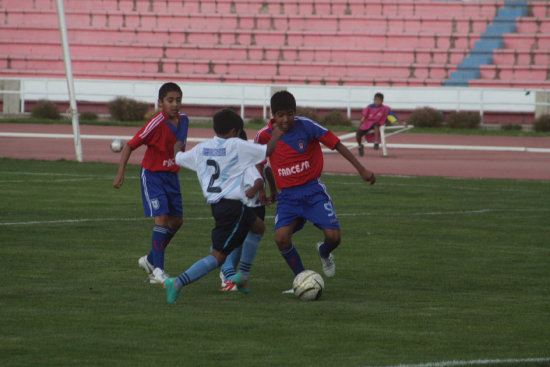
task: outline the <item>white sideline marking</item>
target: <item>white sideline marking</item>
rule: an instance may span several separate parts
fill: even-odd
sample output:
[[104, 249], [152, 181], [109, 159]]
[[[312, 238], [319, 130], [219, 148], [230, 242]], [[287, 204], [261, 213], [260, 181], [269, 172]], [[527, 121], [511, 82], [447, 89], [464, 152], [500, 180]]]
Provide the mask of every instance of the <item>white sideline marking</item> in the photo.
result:
[[[484, 359], [465, 361], [452, 361], [432, 362], [417, 364], [402, 364], [390, 366], [375, 366], [378, 367], [444, 367], [467, 366], [483, 365], [492, 364], [504, 364], [527, 363], [531, 363], [550, 362], [550, 358], [526, 358], [524, 359]], [[374, 366], [364, 366], [367, 367], [376, 367]]]
[[[43, 133], [27, 133], [5, 132], [0, 132], [0, 137], [10, 137], [33, 138], [46, 138], [69, 139], [73, 139], [73, 134], [65, 134]], [[112, 140], [114, 139], [129, 140], [133, 138], [133, 136], [107, 135], [81, 134], [81, 139], [98, 140]], [[191, 142], [201, 142], [208, 139], [206, 138], [193, 138], [189, 137], [187, 140]]]
[[[400, 149], [423, 149], [446, 150], [458, 150], [481, 151], [496, 151], [519, 152], [542, 153], [550, 153], [550, 148], [511, 147], [501, 146], [478, 146], [456, 145], [421, 144], [393, 144], [389, 143], [385, 145], [389, 148]], [[0, 132], [0, 137], [44, 138], [73, 139], [73, 134], [60, 134], [38, 133], [27, 133], [5, 132]], [[82, 134], [80, 139], [101, 140], [112, 140], [114, 139], [129, 140], [134, 136], [102, 135]], [[203, 142], [209, 138], [196, 138], [188, 137], [188, 142]], [[352, 149], [357, 147], [357, 143], [348, 143], [341, 141], [345, 146]], [[321, 150], [325, 153], [335, 153], [336, 151], [325, 148]], [[346, 137], [345, 134], [339, 138]]]
[[[511, 209], [483, 209], [475, 210], [453, 211], [446, 212], [442, 211], [436, 212], [395, 212], [387, 213], [373, 212], [351, 213], [339, 213], [337, 217], [369, 216], [373, 215], [380, 216], [387, 216], [391, 217], [400, 216], [428, 216], [451, 215], [459, 215], [482, 214], [492, 212], [504, 211], [505, 212], [521, 212], [530, 211], [545, 212], [550, 211], [550, 208], [529, 208], [521, 209], [513, 208]], [[105, 222], [124, 221], [128, 222], [133, 221], [138, 221], [151, 220], [151, 217], [137, 217], [133, 218], [93, 218], [67, 219], [36, 221], [14, 222], [0, 222], [0, 227], [5, 226], [28, 225], [68, 224], [90, 222]], [[213, 220], [213, 217], [188, 217], [184, 216], [183, 221], [192, 221]], [[265, 219], [274, 219], [274, 216], [267, 215]]]

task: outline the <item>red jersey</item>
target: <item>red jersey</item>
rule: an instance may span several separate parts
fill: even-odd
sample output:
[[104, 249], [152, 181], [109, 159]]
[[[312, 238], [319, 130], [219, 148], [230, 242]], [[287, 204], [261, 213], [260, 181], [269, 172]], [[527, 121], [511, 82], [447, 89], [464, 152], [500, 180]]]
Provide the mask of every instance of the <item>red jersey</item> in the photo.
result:
[[[340, 140], [334, 133], [309, 119], [302, 117], [295, 117], [293, 127], [285, 134], [279, 140], [275, 150], [269, 158], [270, 165], [274, 174], [277, 187], [280, 189], [292, 187], [304, 184], [311, 180], [319, 178], [322, 172], [323, 166], [323, 156], [320, 144], [321, 143], [333, 150]], [[272, 132], [272, 120], [268, 125], [258, 132], [254, 142], [261, 144], [267, 144], [271, 138]]]
[[128, 143], [134, 150], [143, 144], [147, 146], [141, 165], [141, 166], [149, 171], [164, 171], [177, 173], [180, 167], [175, 163], [173, 147], [177, 140], [183, 141], [184, 145], [183, 151], [186, 143], [189, 121], [185, 114], [179, 114], [179, 122], [177, 127], [170, 123], [165, 117], [163, 112], [159, 112], [148, 121], [135, 135]]
[[391, 109], [387, 106], [381, 105], [377, 108], [375, 104], [370, 104], [362, 111], [362, 115], [364, 118], [363, 122], [360, 127], [361, 130], [369, 130], [376, 122], [380, 126], [385, 125], [386, 120]]

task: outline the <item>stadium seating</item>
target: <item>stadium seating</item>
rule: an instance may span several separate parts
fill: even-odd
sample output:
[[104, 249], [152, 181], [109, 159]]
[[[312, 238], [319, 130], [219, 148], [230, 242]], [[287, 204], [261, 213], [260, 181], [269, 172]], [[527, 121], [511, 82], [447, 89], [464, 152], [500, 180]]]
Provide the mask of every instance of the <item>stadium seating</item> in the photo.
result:
[[[269, 83], [287, 82], [347, 85], [442, 85], [455, 74], [468, 85], [496, 83], [509, 87], [531, 86], [534, 80], [545, 85], [544, 67], [550, 59], [550, 7], [547, 2], [529, 2], [528, 11], [515, 16], [509, 8], [522, 7], [525, 2], [485, 1], [475, 2], [423, 0], [419, 1], [393, 0], [306, 0], [287, 2], [276, 0], [215, 0], [193, 1], [76, 0], [64, 2], [75, 77], [87, 78], [156, 79], [176, 78], [197, 81], [225, 81]], [[64, 72], [55, 0], [2, 0], [2, 6], [10, 11], [0, 12], [0, 77], [63, 76]]]

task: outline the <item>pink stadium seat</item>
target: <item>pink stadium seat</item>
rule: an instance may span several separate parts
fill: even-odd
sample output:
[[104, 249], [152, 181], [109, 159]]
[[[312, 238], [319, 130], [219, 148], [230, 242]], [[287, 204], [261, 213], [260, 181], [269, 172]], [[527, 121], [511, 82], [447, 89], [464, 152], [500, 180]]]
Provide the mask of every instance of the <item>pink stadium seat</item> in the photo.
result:
[[[504, 2], [498, 1], [471, 2], [422, 0], [307, 0], [295, 1], [209, 0], [197, 1], [165, 0], [159, 1], [100, 0], [92, 2], [84, 1], [66, 1], [65, 6], [75, 73], [83, 77], [99, 77], [160, 79], [175, 76], [204, 81], [315, 83], [331, 85], [390, 85], [417, 86], [440, 85], [468, 53]], [[2, 75], [64, 75], [55, 0], [2, 0], [2, 6], [9, 12], [0, 12], [0, 46]], [[548, 4], [530, 3], [531, 11], [536, 17], [518, 18], [518, 34], [504, 35], [506, 49], [494, 51], [494, 66], [482, 69], [482, 78], [509, 78], [511, 86], [535, 78], [545, 80], [541, 69], [531, 65], [549, 65], [550, 17]]]
[[537, 18], [546, 18], [550, 17], [550, 4], [546, 1], [531, 1], [529, 5], [532, 15]]

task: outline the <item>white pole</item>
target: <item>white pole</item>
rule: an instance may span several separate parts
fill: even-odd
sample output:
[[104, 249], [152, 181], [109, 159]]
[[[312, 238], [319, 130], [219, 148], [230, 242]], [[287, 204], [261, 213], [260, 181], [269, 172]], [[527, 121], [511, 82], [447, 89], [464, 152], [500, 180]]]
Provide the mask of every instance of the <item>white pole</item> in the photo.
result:
[[70, 113], [72, 116], [73, 133], [76, 157], [77, 161], [82, 162], [82, 150], [80, 133], [79, 120], [75, 95], [73, 76], [69, 47], [63, 0], [57, 0], [57, 6], [59, 22], [65, 66], [67, 83], [68, 87], [70, 103]]

